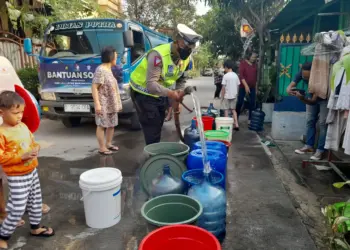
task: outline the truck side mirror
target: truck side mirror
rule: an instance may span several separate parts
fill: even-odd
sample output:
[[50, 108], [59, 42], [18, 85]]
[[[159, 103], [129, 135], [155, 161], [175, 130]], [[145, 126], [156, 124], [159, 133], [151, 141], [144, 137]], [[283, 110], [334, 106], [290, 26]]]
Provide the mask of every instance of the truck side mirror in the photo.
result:
[[126, 30], [128, 31], [124, 31], [123, 34], [124, 45], [126, 48], [130, 48], [134, 47], [134, 45], [133, 32], [130, 30]]
[[32, 46], [32, 42], [30, 38], [25, 38], [24, 41], [24, 52], [29, 55], [32, 55], [33, 50]]

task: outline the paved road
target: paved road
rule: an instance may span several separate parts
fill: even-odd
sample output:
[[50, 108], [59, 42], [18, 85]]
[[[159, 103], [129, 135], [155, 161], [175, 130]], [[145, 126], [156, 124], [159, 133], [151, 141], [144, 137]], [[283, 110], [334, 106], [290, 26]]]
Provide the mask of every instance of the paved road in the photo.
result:
[[[120, 152], [108, 157], [98, 155], [93, 124], [87, 123], [78, 128], [70, 129], [64, 128], [60, 122], [44, 120], [36, 136], [42, 145], [39, 172], [42, 186], [44, 202], [51, 206], [52, 211], [43, 217], [43, 224], [56, 228], [56, 236], [50, 239], [41, 239], [28, 237], [28, 225], [17, 230], [10, 242], [11, 249], [30, 250], [34, 249], [53, 250], [137, 250], [139, 244], [142, 239], [149, 231], [144, 219], [140, 216], [140, 209], [146, 198], [140, 188], [138, 175], [144, 144], [142, 132], [130, 132], [125, 125], [116, 129], [115, 142], [120, 148]], [[256, 133], [249, 131], [243, 121], [240, 131], [234, 135], [233, 144], [229, 153], [229, 161], [227, 173], [228, 184], [226, 189], [228, 202], [227, 215], [227, 235], [223, 246], [223, 250], [263, 249], [314, 250], [314, 245], [276, 174], [270, 161], [261, 146]], [[101, 230], [91, 229], [86, 226], [83, 205], [81, 201], [81, 191], [78, 184], [80, 174], [85, 171], [96, 167], [117, 167], [123, 172], [122, 199], [122, 219], [120, 223], [112, 228]], [[196, 85], [202, 106], [208, 106], [212, 99], [214, 91], [213, 78], [199, 78], [188, 83]], [[162, 141], [178, 141], [174, 126], [171, 122], [164, 125]], [[193, 115], [185, 111], [181, 114], [183, 127], [188, 126]], [[188, 106], [194, 107], [188, 96], [186, 102]]]
[[[95, 136], [95, 127], [92, 121], [86, 121], [81, 127], [67, 129], [58, 121], [43, 120], [40, 129], [35, 135], [42, 147], [41, 152], [39, 172], [43, 193], [44, 202], [50, 205], [52, 209], [48, 215], [44, 216], [43, 224], [53, 226], [56, 230], [56, 236], [50, 239], [40, 239], [28, 237], [28, 226], [18, 229], [10, 242], [11, 249], [29, 250], [34, 249], [88, 249], [135, 250], [141, 239], [147, 232], [147, 227], [139, 212], [141, 207], [145, 200], [138, 183], [137, 172], [139, 168], [144, 145], [142, 131], [130, 131], [127, 125], [123, 124], [116, 129], [115, 136], [115, 143], [120, 147], [120, 151], [112, 156], [100, 156], [97, 152], [97, 144]], [[86, 170], [103, 166], [119, 168], [123, 173], [122, 198], [122, 221], [116, 226], [110, 229], [100, 230], [89, 229], [85, 224], [83, 204], [80, 200], [81, 196], [81, 191], [78, 184], [80, 174]], [[189, 80], [188, 84], [197, 86], [200, 99], [203, 106], [208, 105], [214, 92], [214, 86], [212, 77]], [[162, 141], [178, 141], [173, 121], [164, 124]], [[181, 116], [183, 127], [188, 126], [193, 115], [184, 110]], [[185, 101], [189, 107], [194, 107], [190, 97], [186, 97]]]

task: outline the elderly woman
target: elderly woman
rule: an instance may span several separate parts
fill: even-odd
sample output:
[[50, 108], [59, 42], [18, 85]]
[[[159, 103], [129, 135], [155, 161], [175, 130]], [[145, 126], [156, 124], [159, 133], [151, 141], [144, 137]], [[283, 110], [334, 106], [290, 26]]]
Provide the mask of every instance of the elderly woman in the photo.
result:
[[109, 155], [119, 150], [118, 146], [113, 146], [112, 141], [114, 133], [114, 127], [118, 125], [118, 114], [122, 109], [121, 100], [117, 81], [112, 72], [112, 68], [116, 65], [117, 54], [115, 49], [109, 46], [102, 49], [101, 57], [102, 64], [96, 69], [92, 84], [92, 93], [94, 101], [95, 111], [95, 119], [97, 127], [96, 134], [99, 145], [99, 153], [103, 155]]

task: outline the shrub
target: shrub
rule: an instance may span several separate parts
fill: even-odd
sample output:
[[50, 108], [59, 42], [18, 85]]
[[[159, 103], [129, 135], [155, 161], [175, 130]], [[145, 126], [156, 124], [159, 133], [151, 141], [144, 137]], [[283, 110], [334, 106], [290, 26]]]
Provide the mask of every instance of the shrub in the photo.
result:
[[38, 89], [40, 84], [38, 74], [37, 67], [33, 67], [27, 66], [26, 67], [21, 69], [17, 71], [17, 73], [25, 89], [26, 89], [38, 100], [40, 99], [40, 95]]

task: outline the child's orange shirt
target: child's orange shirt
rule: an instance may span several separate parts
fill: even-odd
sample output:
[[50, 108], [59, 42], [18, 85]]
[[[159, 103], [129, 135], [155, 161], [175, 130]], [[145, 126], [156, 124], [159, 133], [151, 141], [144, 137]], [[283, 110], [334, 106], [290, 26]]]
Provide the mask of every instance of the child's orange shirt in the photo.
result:
[[40, 145], [36, 143], [32, 134], [24, 123], [21, 123], [13, 127], [0, 127], [0, 165], [2, 166], [3, 170], [7, 176], [18, 176], [25, 175], [31, 172], [38, 166], [38, 162], [37, 158], [32, 159], [27, 161], [22, 161], [21, 157], [25, 153], [31, 151]]

